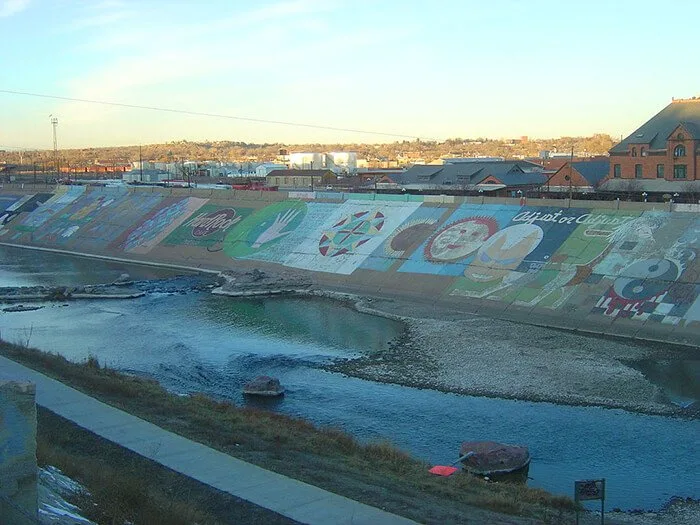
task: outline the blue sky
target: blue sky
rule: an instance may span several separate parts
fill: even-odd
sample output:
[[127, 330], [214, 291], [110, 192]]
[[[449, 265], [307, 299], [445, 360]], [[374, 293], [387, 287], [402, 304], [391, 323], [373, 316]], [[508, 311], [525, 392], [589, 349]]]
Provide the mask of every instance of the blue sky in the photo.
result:
[[[642, 1], [458, 0], [278, 0], [264, 1], [232, 0], [186, 1], [137, 0], [0, 0], [0, 148], [51, 148], [50, 113], [59, 118], [59, 148], [139, 144], [180, 140], [237, 140], [249, 142], [380, 142], [412, 137], [443, 139], [454, 137], [550, 137], [604, 133], [625, 136], [676, 97], [700, 96], [700, 68], [696, 63], [700, 1], [677, 0], [669, 4]], [[8, 91], [111, 102], [398, 134], [392, 137], [143, 110], [13, 94]]]

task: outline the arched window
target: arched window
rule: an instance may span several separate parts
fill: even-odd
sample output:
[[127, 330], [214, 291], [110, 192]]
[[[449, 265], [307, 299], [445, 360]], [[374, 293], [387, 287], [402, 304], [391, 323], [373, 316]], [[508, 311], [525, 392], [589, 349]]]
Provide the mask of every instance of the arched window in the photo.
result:
[[684, 135], [682, 133], [678, 133], [677, 136], [677, 140], [684, 140]]
[[636, 147], [632, 147], [631, 151], [631, 155], [632, 157], [636, 157], [637, 155], [637, 151]]
[[686, 156], [686, 149], [684, 145], [677, 145], [674, 149], [674, 154], [673, 152], [674, 157], [682, 157]]
[[640, 149], [640, 156], [644, 157], [645, 155], [646, 157], [646, 150], [644, 146], [643, 145]]

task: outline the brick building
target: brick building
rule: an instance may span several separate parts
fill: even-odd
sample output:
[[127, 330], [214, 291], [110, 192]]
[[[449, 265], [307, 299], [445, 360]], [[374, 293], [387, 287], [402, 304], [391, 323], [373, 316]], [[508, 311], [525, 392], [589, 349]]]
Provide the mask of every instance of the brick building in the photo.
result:
[[610, 160], [607, 157], [603, 158], [596, 157], [591, 159], [570, 161], [564, 162], [556, 172], [549, 177], [545, 190], [551, 193], [575, 194], [586, 193], [595, 193], [602, 182], [608, 176]]
[[642, 181], [661, 179], [674, 182], [680, 182], [700, 180], [699, 162], [700, 152], [700, 96], [687, 99], [677, 99], [610, 150], [610, 162], [609, 179], [637, 179]]

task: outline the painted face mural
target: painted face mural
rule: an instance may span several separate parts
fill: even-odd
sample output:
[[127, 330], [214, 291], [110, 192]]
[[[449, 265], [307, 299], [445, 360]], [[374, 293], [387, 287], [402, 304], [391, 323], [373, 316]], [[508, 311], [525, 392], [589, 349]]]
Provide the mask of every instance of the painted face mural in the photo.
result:
[[345, 217], [335, 224], [330, 230], [324, 231], [319, 242], [319, 252], [324, 256], [334, 257], [354, 252], [358, 247], [367, 242], [381, 231], [384, 226], [385, 221], [385, 217], [383, 213], [377, 210], [372, 212], [368, 211], [363, 211], [352, 214]]
[[477, 282], [489, 282], [503, 279], [522, 262], [524, 258], [536, 248], [543, 239], [543, 231], [539, 226], [528, 224], [522, 224], [508, 227], [491, 236], [479, 249], [472, 263], [465, 269], [464, 274], [467, 278]]
[[448, 225], [436, 233], [428, 242], [425, 248], [425, 259], [432, 262], [452, 262], [466, 257], [476, 250], [497, 230], [498, 226], [494, 219], [486, 217], [469, 217]]

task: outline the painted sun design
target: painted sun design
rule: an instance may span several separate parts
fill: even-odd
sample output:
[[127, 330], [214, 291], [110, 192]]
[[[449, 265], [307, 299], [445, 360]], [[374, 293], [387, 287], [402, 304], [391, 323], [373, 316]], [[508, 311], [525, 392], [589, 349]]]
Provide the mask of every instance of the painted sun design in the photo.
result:
[[437, 223], [437, 219], [425, 218], [421, 219], [415, 219], [406, 221], [393, 231], [384, 243], [384, 251], [387, 256], [391, 258], [399, 258], [404, 255], [407, 250], [427, 236], [433, 230], [433, 226]]
[[490, 217], [476, 216], [478, 217], [468, 217], [449, 224], [438, 231], [429, 239], [424, 250], [425, 259], [432, 262], [453, 262], [465, 258], [474, 252], [490, 237], [498, 230], [498, 223], [494, 218]]

